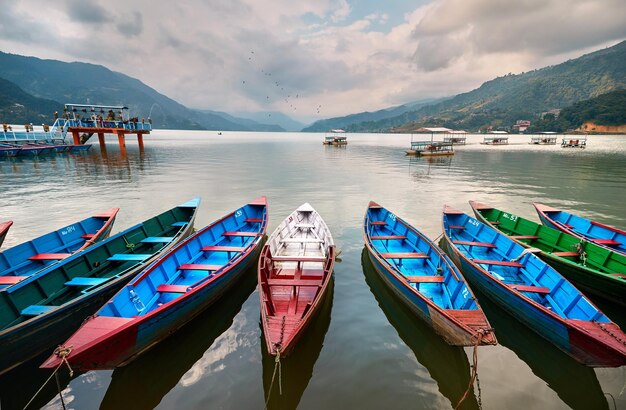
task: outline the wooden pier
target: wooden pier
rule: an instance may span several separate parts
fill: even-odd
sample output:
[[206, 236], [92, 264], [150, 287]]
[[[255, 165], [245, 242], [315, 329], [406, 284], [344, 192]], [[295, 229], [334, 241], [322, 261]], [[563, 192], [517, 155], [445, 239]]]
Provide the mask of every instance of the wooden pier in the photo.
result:
[[124, 106], [111, 106], [76, 104], [65, 104], [65, 126], [66, 132], [72, 134], [74, 144], [78, 145], [85, 144], [92, 135], [97, 135], [101, 150], [106, 151], [105, 138], [105, 134], [113, 134], [117, 136], [121, 154], [126, 154], [126, 135], [136, 135], [140, 151], [144, 148], [143, 136], [150, 133], [152, 129], [150, 122], [146, 123], [144, 119], [131, 118], [128, 113], [128, 108]]

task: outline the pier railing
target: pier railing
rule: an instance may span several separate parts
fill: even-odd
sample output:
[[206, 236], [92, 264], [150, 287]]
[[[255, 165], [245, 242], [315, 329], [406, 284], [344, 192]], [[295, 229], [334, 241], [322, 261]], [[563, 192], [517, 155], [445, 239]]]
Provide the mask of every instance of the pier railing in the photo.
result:
[[122, 129], [130, 131], [152, 131], [152, 126], [148, 123], [126, 121], [92, 120], [76, 120], [56, 119], [52, 126], [12, 125], [4, 124], [1, 130], [0, 137], [0, 142], [34, 142], [43, 141], [47, 142], [60, 141], [65, 141], [66, 136], [69, 128], [115, 129]]

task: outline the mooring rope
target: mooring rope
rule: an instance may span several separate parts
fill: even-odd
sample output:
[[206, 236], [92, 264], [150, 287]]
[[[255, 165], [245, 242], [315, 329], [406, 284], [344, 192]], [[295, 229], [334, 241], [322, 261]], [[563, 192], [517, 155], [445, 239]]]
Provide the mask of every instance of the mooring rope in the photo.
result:
[[123, 236], [124, 242], [125, 240], [126, 247], [132, 251], [134, 250], [135, 246], [135, 244], [131, 243], [127, 240], [125, 236]]
[[271, 381], [267, 397], [265, 404], [265, 409], [267, 409], [269, 401], [270, 400], [277, 371], [278, 369], [279, 377], [279, 392], [282, 396], [282, 384], [281, 379], [282, 377], [280, 357], [280, 347], [276, 346], [276, 351], [277, 353], [275, 359], [275, 364]]
[[473, 386], [474, 382], [478, 377], [477, 368], [478, 370], [478, 347], [481, 343], [483, 336], [489, 332], [489, 330], [483, 329], [479, 329], [476, 333], [476, 341], [473, 347], [473, 358], [472, 371], [468, 385], [466, 390], [463, 395], [454, 408], [456, 410], [460, 407], [463, 402], [468, 396]]
[[58, 372], [61, 367], [65, 364], [67, 365], [69, 372], [71, 378], [73, 375], [73, 371], [68, 361], [67, 360], [67, 356], [71, 353], [73, 346], [66, 347], [64, 346], [59, 346], [54, 350], [54, 354], [61, 359], [61, 361], [54, 371], [42, 385], [29, 401], [24, 407], [24, 410], [26, 410], [38, 395], [52, 378], [52, 377], [56, 377], [57, 387], [63, 409], [65, 409], [65, 406], [61, 391], [60, 384], [58, 377]]

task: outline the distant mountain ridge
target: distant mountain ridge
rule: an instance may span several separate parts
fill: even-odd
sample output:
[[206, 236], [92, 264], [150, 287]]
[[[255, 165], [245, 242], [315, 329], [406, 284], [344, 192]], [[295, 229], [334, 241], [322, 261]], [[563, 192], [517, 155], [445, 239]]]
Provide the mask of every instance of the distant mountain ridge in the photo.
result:
[[450, 99], [378, 121], [363, 122], [346, 127], [348, 131], [372, 132], [377, 131], [407, 131], [424, 126], [443, 126], [454, 129], [477, 130], [509, 126], [519, 119], [535, 119], [543, 112], [556, 108], [562, 108], [582, 100], [592, 98], [608, 92], [626, 87], [626, 40], [614, 46], [587, 54], [560, 64], [516, 75], [508, 75], [485, 82], [478, 88], [469, 92], [460, 94]]
[[[155, 128], [186, 129], [233, 130], [280, 130], [279, 126], [273, 127], [248, 120], [225, 116], [209, 111], [201, 111], [190, 109], [157, 91], [138, 80], [100, 65], [78, 62], [69, 63], [55, 60], [48, 60], [0, 52], [0, 78], [6, 79], [34, 97], [52, 100], [58, 103], [85, 103], [109, 105], [123, 104], [129, 107], [132, 115], [146, 118], [151, 115]], [[9, 122], [18, 120], [10, 117], [3, 120]], [[6, 94], [4, 98], [12, 98]]]
[[363, 112], [340, 117], [336, 117], [317, 121], [302, 130], [304, 132], [324, 132], [333, 129], [346, 129], [354, 131], [356, 127], [365, 127], [365, 130], [372, 132], [378, 131], [368, 127], [368, 125], [381, 120], [397, 117], [425, 106], [447, 100], [447, 98], [442, 98], [438, 99], [426, 99], [413, 102], [394, 107], [382, 109], [372, 112]]
[[0, 123], [28, 124], [33, 123], [34, 125], [47, 124], [52, 122], [54, 112], [62, 110], [63, 106], [58, 102], [46, 99], [35, 97], [27, 93], [15, 84], [7, 80], [0, 78]]

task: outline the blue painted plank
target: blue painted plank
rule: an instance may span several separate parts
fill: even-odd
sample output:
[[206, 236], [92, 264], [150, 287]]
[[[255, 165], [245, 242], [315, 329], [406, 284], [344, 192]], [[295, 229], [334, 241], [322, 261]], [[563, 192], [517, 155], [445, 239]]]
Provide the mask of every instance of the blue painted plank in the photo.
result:
[[67, 286], [93, 286], [101, 284], [108, 281], [108, 278], [74, 277], [69, 281], [64, 283]]
[[140, 241], [143, 243], [167, 243], [171, 242], [174, 238], [172, 237], [147, 237]]
[[151, 257], [153, 255], [151, 254], [115, 254], [108, 258], [109, 261], [142, 261], [147, 259]]

